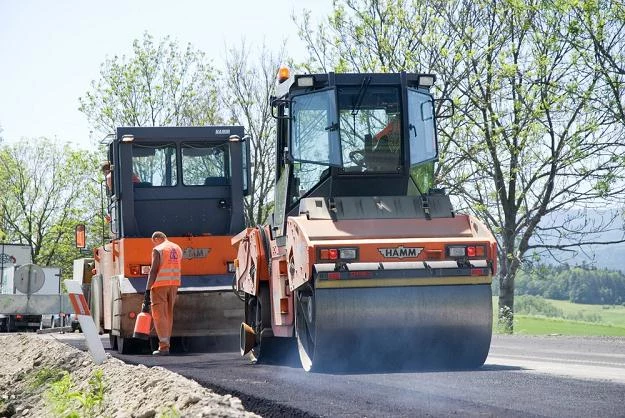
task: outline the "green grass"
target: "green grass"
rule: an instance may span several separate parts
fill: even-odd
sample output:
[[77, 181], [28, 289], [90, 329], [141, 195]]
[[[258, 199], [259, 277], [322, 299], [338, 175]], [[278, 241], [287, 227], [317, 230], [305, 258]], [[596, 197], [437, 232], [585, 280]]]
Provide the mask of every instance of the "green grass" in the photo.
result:
[[577, 313], [588, 314], [595, 314], [601, 316], [602, 319], [601, 324], [608, 324], [616, 326], [625, 327], [625, 306], [619, 305], [601, 305], [579, 304], [575, 304], [567, 301], [553, 300], [546, 299], [555, 306], [560, 309], [566, 314], [571, 314], [573, 315]]
[[515, 315], [514, 334], [535, 335], [549, 335], [553, 334], [577, 336], [625, 336], [625, 327], [620, 327], [591, 323], [550, 318]]
[[[515, 334], [536, 335], [548, 335], [553, 334], [583, 336], [625, 336], [625, 306], [611, 306], [580, 304], [575, 304], [571, 302], [545, 299], [559, 309], [569, 318], [579, 316], [579, 317], [600, 316], [601, 320], [597, 322], [587, 322], [558, 318], [548, 318], [541, 316], [515, 315], [514, 330]], [[497, 297], [493, 297], [493, 329], [497, 333]]]
[[89, 387], [83, 390], [77, 390], [71, 376], [68, 372], [63, 372], [59, 379], [49, 384], [47, 390], [44, 395], [44, 398], [50, 407], [54, 416], [66, 418], [76, 418], [101, 416], [102, 409], [105, 393], [107, 389], [103, 380], [103, 373], [101, 369], [96, 369], [89, 380]]
[[63, 378], [63, 371], [59, 368], [44, 368], [38, 370], [32, 378], [31, 385], [29, 385], [33, 388], [38, 388], [44, 385], [55, 382]]

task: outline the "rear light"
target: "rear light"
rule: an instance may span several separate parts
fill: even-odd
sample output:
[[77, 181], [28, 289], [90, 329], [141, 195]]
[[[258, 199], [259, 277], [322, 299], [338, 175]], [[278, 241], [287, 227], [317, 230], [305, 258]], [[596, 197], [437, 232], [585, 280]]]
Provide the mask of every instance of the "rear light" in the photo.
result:
[[20, 320], [24, 317], [20, 314], [18, 314], [15, 316], [16, 320]]
[[130, 265], [129, 268], [130, 275], [140, 275], [141, 270], [140, 269], [140, 265]]
[[464, 257], [465, 255], [465, 247], [463, 246], [456, 246], [452, 247], [448, 247], [448, 255], [451, 257]]
[[141, 265], [141, 274], [144, 275], [148, 275], [150, 273], [151, 267], [152, 266], [146, 265]]
[[343, 260], [351, 260], [356, 259], [357, 253], [357, 252], [356, 248], [342, 248], [340, 249], [339, 250], [339, 258]]
[[236, 270], [235, 262], [227, 262], [227, 271], [230, 273], [234, 273]]
[[350, 261], [357, 260], [358, 256], [358, 249], [353, 247], [349, 247], [347, 248], [322, 248], [318, 250], [318, 256], [319, 260], [326, 261]]
[[136, 317], [136, 313], [132, 311], [128, 313], [128, 315], [130, 319], [135, 319]]
[[447, 256], [453, 258], [459, 257], [478, 258], [484, 258], [487, 253], [485, 245], [455, 245], [446, 247], [447, 251]]

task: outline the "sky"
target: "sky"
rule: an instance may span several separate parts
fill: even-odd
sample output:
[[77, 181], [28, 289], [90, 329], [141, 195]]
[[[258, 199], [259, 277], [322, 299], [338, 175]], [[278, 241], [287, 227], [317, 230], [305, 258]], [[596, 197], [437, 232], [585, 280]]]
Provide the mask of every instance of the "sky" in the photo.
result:
[[306, 59], [304, 45], [299, 39], [291, 15], [301, 16], [304, 10], [310, 10], [315, 21], [322, 19], [331, 11], [332, 0], [241, 0], [221, 1], [179, 0], [175, 2], [160, 0], [110, 0], [97, 2], [81, 0], [0, 0], [0, 136], [9, 144], [24, 138], [45, 137], [84, 146], [97, 141], [84, 115], [78, 111], [79, 98], [89, 91], [91, 81], [99, 78], [100, 65], [106, 58], [116, 55], [130, 54], [133, 40], [142, 38], [146, 31], [159, 40], [169, 35], [183, 46], [190, 42], [194, 47], [206, 52], [220, 68], [227, 45], [236, 46], [244, 39], [248, 42], [265, 43], [274, 51], [285, 43], [287, 55], [298, 60]]

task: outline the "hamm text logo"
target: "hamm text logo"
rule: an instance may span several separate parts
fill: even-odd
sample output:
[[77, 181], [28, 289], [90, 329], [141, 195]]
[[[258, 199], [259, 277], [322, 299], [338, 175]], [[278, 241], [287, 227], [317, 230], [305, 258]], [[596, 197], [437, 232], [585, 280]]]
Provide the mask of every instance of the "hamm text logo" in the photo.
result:
[[378, 250], [383, 257], [388, 258], [413, 258], [418, 256], [423, 249], [419, 247], [406, 247], [401, 246], [393, 248], [379, 248]]
[[210, 248], [196, 248], [188, 247], [184, 249], [183, 254], [183, 258], [185, 259], [206, 258], [211, 250]]

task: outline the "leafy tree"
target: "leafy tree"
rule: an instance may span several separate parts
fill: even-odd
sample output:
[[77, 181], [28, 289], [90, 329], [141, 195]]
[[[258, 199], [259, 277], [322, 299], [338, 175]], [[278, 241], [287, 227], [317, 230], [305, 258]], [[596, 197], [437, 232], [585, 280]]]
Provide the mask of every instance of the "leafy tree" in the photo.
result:
[[252, 175], [249, 187], [251, 193], [246, 202], [246, 217], [250, 225], [264, 223], [273, 206], [267, 199], [271, 192], [275, 181], [275, 146], [276, 130], [269, 103], [274, 88], [277, 71], [282, 60], [282, 53], [272, 53], [265, 44], [254, 54], [251, 47], [243, 41], [238, 48], [233, 47], [227, 51], [224, 76], [222, 82], [223, 86], [221, 99], [226, 110], [231, 123], [243, 125], [249, 137], [251, 152]]
[[[311, 58], [309, 69], [345, 71], [388, 71], [435, 72], [442, 80], [436, 84], [437, 95], [453, 98], [457, 111], [454, 117], [440, 123], [441, 161], [437, 170], [438, 181], [460, 197], [465, 207], [483, 220], [496, 235], [500, 251], [499, 296], [500, 320], [504, 328], [512, 333], [514, 304], [514, 280], [521, 263], [527, 256], [541, 251], [570, 250], [592, 242], [604, 243], [593, 235], [613, 227], [613, 216], [597, 224], [587, 222], [585, 210], [622, 202], [625, 146], [618, 130], [592, 105], [597, 98], [600, 76], [597, 72], [579, 71], [584, 62], [576, 46], [588, 41], [581, 35], [569, 30], [576, 18], [569, 3], [540, 0], [521, 2], [514, 0], [466, 0], [421, 2], [417, 1], [337, 0], [329, 20], [313, 29], [306, 13], [300, 23], [300, 35], [307, 43]], [[554, 216], [580, 208], [569, 216]]]
[[211, 66], [204, 53], [194, 48], [189, 44], [183, 49], [167, 36], [157, 44], [152, 36], [146, 33], [142, 40], [133, 41], [133, 56], [107, 58], [101, 66], [99, 81], [92, 81], [91, 90], [81, 97], [79, 110], [84, 113], [92, 126], [98, 131], [104, 134], [112, 133], [119, 126], [184, 126], [217, 124], [220, 122], [216, 83], [216, 70]]
[[6, 235], [3, 239], [8, 242], [25, 244], [31, 247], [33, 261], [37, 264], [45, 266], [59, 266], [66, 272], [71, 271], [72, 260], [81, 256], [75, 248], [74, 231], [76, 224], [87, 222], [99, 223], [99, 204], [97, 196], [98, 182], [92, 180], [91, 175], [97, 171], [97, 162], [93, 153], [72, 148], [47, 139], [31, 140], [26, 139], [11, 146], [7, 145], [0, 146], [0, 224]]
[[599, 93], [596, 98], [596, 109], [624, 125], [625, 125], [625, 53], [625, 5], [620, 1], [597, 0], [572, 2], [572, 12], [576, 18], [570, 24], [569, 31], [583, 40], [572, 42], [583, 58], [590, 72], [596, 72], [600, 78], [597, 87]]

